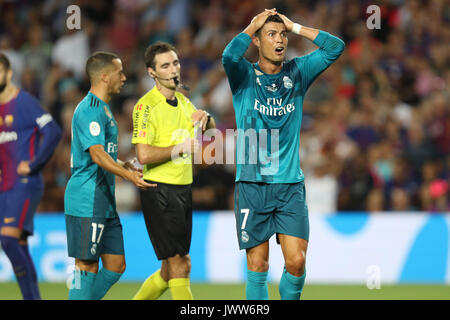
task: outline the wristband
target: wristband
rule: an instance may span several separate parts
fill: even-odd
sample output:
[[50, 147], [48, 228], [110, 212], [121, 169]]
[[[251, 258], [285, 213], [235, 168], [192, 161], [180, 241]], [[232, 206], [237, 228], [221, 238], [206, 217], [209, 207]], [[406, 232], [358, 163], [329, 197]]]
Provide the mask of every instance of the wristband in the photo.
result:
[[292, 32], [296, 34], [300, 34], [300, 31], [302, 27], [300, 24], [296, 23], [294, 23], [292, 28]]

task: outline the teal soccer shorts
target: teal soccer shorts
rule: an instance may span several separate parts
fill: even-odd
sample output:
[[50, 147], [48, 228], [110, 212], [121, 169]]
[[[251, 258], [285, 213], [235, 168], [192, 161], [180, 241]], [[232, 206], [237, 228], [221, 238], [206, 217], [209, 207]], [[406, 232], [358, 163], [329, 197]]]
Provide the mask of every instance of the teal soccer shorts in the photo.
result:
[[91, 260], [98, 261], [101, 254], [109, 254], [124, 255], [124, 245], [122, 227], [119, 217], [111, 218], [95, 218], [74, 216], [66, 214], [66, 227], [68, 251], [68, 256], [83, 260]]
[[309, 241], [309, 223], [304, 182], [288, 184], [272, 184], [248, 182], [236, 182], [234, 194], [235, 196], [235, 211], [237, 235], [240, 249], [247, 249], [258, 245], [270, 239], [273, 234], [284, 234], [294, 236]]

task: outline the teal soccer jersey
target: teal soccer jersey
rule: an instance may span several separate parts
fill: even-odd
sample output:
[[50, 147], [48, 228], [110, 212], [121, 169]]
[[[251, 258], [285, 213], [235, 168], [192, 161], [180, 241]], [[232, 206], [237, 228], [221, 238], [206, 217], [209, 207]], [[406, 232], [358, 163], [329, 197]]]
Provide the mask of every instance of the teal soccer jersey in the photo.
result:
[[100, 145], [104, 146], [104, 150], [115, 160], [117, 160], [118, 148], [118, 131], [117, 124], [107, 103], [104, 102], [93, 94], [90, 91], [85, 98], [81, 101], [75, 110], [72, 121], [71, 166], [71, 172], [72, 174], [66, 187], [65, 196], [65, 213], [69, 215], [81, 217], [113, 218], [118, 216], [117, 214], [115, 200], [115, 175], [105, 170], [93, 162], [89, 152], [89, 148], [94, 145]]
[[320, 48], [307, 55], [284, 62], [281, 72], [274, 74], [267, 74], [262, 71], [257, 63], [252, 64], [243, 57], [251, 42], [251, 37], [244, 33], [237, 35], [227, 46], [224, 51], [222, 60], [231, 88], [237, 128], [236, 163], [236, 181], [274, 183], [296, 183], [305, 180], [300, 166], [299, 149], [303, 102], [306, 91], [315, 78], [337, 59], [342, 52], [345, 46], [342, 40], [326, 32], [320, 31], [314, 42]]

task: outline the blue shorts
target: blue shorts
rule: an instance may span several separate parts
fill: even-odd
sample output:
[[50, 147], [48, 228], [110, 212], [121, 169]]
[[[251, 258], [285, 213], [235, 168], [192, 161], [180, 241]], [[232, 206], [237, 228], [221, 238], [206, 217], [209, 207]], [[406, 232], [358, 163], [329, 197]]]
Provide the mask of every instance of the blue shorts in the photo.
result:
[[82, 260], [89, 260], [98, 261], [101, 254], [107, 254], [124, 255], [124, 246], [122, 226], [119, 217], [112, 218], [86, 217], [80, 217], [65, 214], [68, 251], [68, 256]]
[[32, 235], [34, 231], [34, 215], [42, 197], [44, 188], [40, 180], [29, 178], [20, 178], [12, 189], [0, 193], [0, 227], [14, 227], [25, 231], [28, 235]]
[[273, 234], [284, 234], [294, 236], [309, 241], [309, 225], [308, 210], [306, 202], [305, 186], [303, 182], [288, 184], [273, 184], [246, 182], [236, 182], [235, 187], [235, 207], [236, 229], [240, 249], [247, 249], [258, 245], [269, 240]]

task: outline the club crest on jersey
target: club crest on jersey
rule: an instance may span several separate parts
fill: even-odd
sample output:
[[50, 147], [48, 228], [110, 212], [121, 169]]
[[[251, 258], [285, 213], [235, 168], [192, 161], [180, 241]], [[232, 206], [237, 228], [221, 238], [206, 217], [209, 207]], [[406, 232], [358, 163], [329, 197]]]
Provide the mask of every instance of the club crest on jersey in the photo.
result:
[[12, 125], [14, 121], [14, 119], [13, 115], [6, 115], [4, 121], [6, 125], [7, 127], [8, 125], [8, 127]]
[[244, 230], [245, 231], [242, 231], [241, 235], [241, 239], [243, 243], [247, 243], [249, 241], [249, 237], [248, 233]]
[[284, 76], [283, 79], [284, 87], [287, 89], [291, 89], [293, 87], [293, 83], [291, 79], [287, 76]]
[[274, 82], [271, 86], [265, 86], [266, 89], [271, 92], [275, 92], [279, 89], [278, 88]]

